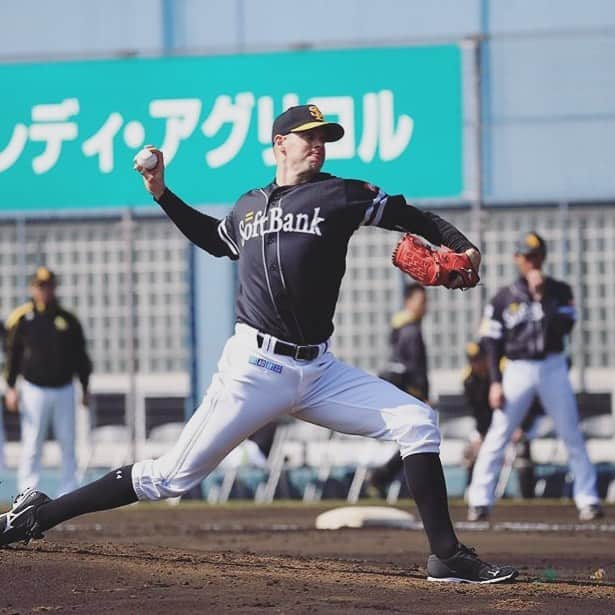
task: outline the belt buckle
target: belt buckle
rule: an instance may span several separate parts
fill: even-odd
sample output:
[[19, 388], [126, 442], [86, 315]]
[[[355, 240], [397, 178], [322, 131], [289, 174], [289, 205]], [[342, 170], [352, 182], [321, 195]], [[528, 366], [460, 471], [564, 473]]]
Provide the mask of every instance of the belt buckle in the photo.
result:
[[[296, 360], [305, 360], [309, 361], [314, 360], [318, 356], [319, 350], [319, 346], [311, 345], [306, 346], [302, 346], [296, 345], [295, 350], [293, 357]], [[303, 357], [301, 356], [303, 352]]]

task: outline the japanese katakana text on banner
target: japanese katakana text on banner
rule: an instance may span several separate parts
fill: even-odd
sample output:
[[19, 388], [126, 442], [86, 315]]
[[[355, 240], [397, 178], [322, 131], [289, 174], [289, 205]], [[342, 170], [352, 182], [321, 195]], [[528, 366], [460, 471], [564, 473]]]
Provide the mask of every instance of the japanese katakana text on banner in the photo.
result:
[[231, 203], [246, 189], [270, 182], [274, 174], [270, 134], [274, 117], [290, 105], [315, 103], [328, 119], [340, 122], [347, 132], [341, 141], [327, 145], [326, 172], [378, 183], [388, 192], [400, 192], [411, 198], [458, 197], [462, 192], [461, 52], [457, 46], [317, 51], [251, 55], [0, 65], [0, 90], [3, 112], [0, 116], [0, 210], [9, 211], [119, 207], [145, 204], [149, 201], [131, 167], [134, 154], [146, 143], [162, 147], [167, 165], [167, 183], [193, 204]]

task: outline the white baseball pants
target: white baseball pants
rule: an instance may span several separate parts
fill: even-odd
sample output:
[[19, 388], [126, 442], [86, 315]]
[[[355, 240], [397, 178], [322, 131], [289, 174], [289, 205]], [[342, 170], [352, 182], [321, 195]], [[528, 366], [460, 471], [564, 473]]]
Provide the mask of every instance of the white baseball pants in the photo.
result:
[[37, 487], [39, 482], [42, 450], [50, 421], [53, 421], [54, 435], [61, 448], [61, 478], [58, 496], [73, 490], [77, 487], [76, 472], [77, 468], [75, 452], [75, 395], [73, 383], [57, 388], [37, 386], [23, 379], [21, 387], [20, 409], [22, 450], [18, 471], [18, 487], [21, 492], [28, 487]]
[[435, 413], [430, 407], [386, 382], [337, 360], [325, 344], [321, 344], [319, 356], [311, 361], [298, 360], [271, 352], [277, 339], [265, 334], [261, 349], [257, 344], [257, 331], [244, 324], [237, 324], [234, 336], [228, 340], [218, 365], [218, 369], [202, 403], [187, 423], [177, 442], [170, 451], [158, 459], [134, 463], [132, 474], [133, 485], [139, 500], [155, 500], [179, 496], [204, 479], [232, 449], [262, 426], [285, 414], [341, 432], [394, 441], [399, 445], [402, 457], [422, 452], [439, 453], [440, 437]]
[[558, 435], [562, 440], [568, 452], [570, 467], [574, 478], [573, 495], [576, 504], [579, 509], [599, 502], [596, 487], [596, 476], [595, 469], [588, 456], [583, 436], [578, 425], [578, 411], [575, 397], [569, 379], [565, 354], [553, 354], [542, 360], [508, 360], [503, 375], [503, 388], [506, 401], [503, 409], [494, 410], [492, 422], [480, 450], [474, 467], [471, 485], [468, 490], [468, 501], [470, 506], [493, 506], [495, 488], [502, 466], [505, 450], [513, 432], [522, 422], [536, 394], [538, 394], [546, 413], [552, 417]]

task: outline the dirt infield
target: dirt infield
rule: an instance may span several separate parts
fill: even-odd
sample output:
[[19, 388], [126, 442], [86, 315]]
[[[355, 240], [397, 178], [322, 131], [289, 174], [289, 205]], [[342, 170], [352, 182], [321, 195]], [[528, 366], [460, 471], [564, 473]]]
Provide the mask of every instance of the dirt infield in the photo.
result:
[[[480, 524], [458, 530], [465, 543], [476, 546], [484, 559], [513, 564], [522, 570], [516, 583], [488, 586], [435, 584], [425, 581], [426, 542], [421, 531], [370, 528], [359, 530], [319, 531], [312, 529], [316, 515], [333, 505], [228, 506], [184, 505], [177, 507], [141, 504], [121, 510], [84, 516], [49, 532], [45, 540], [0, 551], [0, 614], [17, 614], [46, 612], [179, 614], [192, 613], [466, 613], [476, 615], [489, 613], [614, 614], [615, 610], [615, 507], [611, 507], [604, 524], [577, 525], [573, 506], [554, 504], [500, 506], [489, 529]], [[453, 505], [453, 517], [463, 519], [465, 507]], [[521, 526], [519, 522], [556, 524], [552, 527], [536, 525]], [[408, 502], [398, 507], [413, 510]]]

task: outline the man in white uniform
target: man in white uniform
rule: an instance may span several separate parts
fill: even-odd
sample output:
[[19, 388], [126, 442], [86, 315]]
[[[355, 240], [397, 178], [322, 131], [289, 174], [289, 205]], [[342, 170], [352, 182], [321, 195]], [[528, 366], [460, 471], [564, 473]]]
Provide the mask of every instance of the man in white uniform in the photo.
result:
[[[583, 436], [579, 428], [577, 404], [569, 379], [563, 341], [575, 323], [575, 310], [571, 288], [565, 283], [546, 276], [541, 270], [546, 256], [546, 242], [536, 232], [529, 232], [518, 242], [515, 259], [520, 276], [513, 284], [500, 289], [486, 309], [480, 332], [488, 357], [491, 382], [489, 393], [489, 404], [494, 409], [492, 421], [476, 460], [468, 493], [469, 509], [468, 520], [482, 520], [487, 518], [494, 501], [495, 486], [502, 466], [505, 449], [513, 433], [522, 422], [537, 395], [547, 413], [552, 417], [557, 431], [568, 451], [574, 480], [573, 495], [581, 520], [592, 520], [603, 516], [596, 489], [596, 472], [588, 456]], [[503, 375], [500, 369], [500, 361], [503, 356], [507, 359]]]
[[167, 188], [164, 181], [162, 153], [153, 149], [160, 161], [152, 171], [138, 166], [148, 190], [189, 240], [214, 255], [239, 260], [239, 285], [235, 334], [227, 342], [216, 373], [202, 403], [188, 423], [175, 446], [159, 459], [142, 461], [113, 472], [94, 483], [52, 502], [38, 492], [25, 494], [0, 521], [0, 544], [41, 535], [42, 531], [76, 515], [142, 500], [154, 500], [178, 496], [200, 482], [234, 447], [264, 425], [285, 414], [346, 433], [394, 441], [399, 445], [410, 487], [423, 521], [432, 551], [427, 567], [430, 580], [493, 583], [514, 578], [518, 572], [510, 567], [497, 567], [480, 560], [473, 551], [458, 542], [449, 516], [444, 478], [438, 454], [440, 439], [434, 411], [424, 403], [384, 381], [338, 361], [329, 349], [333, 315], [345, 266], [348, 240], [361, 225], [374, 225], [391, 230], [406, 230], [418, 233], [436, 245], [446, 245], [456, 252], [466, 252], [477, 270], [481, 254], [458, 230], [437, 216], [409, 206], [401, 195], [391, 196], [369, 183], [338, 178], [320, 171], [325, 159], [325, 143], [340, 139], [345, 132], [339, 124], [327, 122], [314, 104], [292, 107], [275, 119], [271, 139], [276, 162], [275, 182], [243, 194], [227, 217], [220, 221], [189, 207]]

